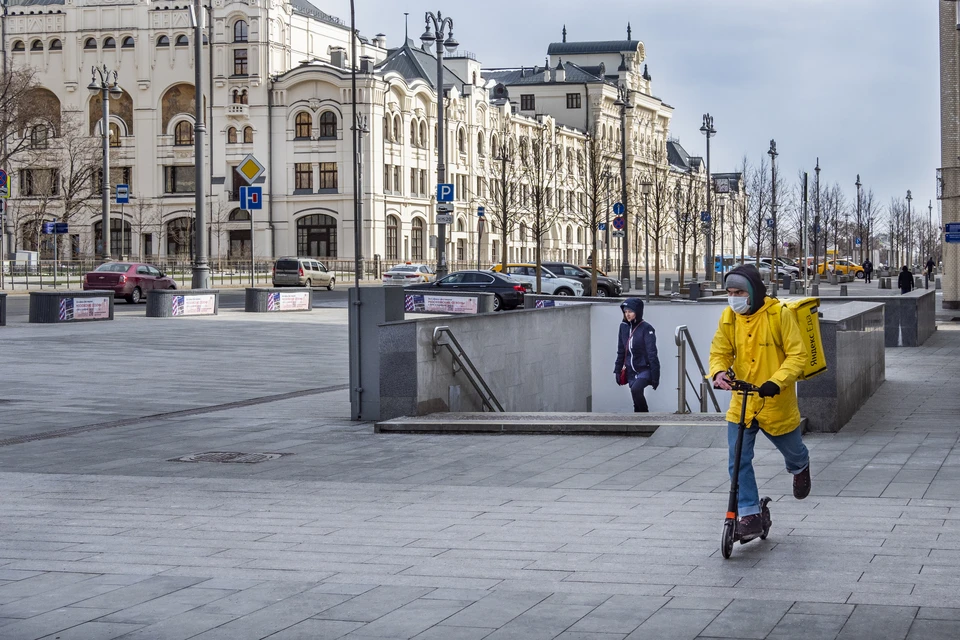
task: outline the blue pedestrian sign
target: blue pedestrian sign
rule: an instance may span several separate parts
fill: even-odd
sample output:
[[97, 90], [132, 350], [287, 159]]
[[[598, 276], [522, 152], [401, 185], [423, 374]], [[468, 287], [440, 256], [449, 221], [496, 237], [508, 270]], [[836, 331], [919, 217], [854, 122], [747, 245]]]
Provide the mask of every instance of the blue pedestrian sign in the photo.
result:
[[454, 199], [454, 185], [449, 183], [442, 183], [437, 185], [437, 202], [452, 202]]
[[618, 202], [613, 205], [613, 212], [618, 216], [622, 215], [625, 210], [623, 203]]
[[601, 222], [599, 223], [598, 224], [598, 231], [606, 231], [607, 229], [607, 225], [605, 222]]
[[774, 228], [775, 224], [775, 222], [773, 218], [769, 218], [768, 220], [767, 218], [767, 227], [770, 228]]
[[858, 238], [855, 238], [855, 246], [859, 247], [862, 246], [862, 241], [860, 237], [856, 237]]
[[129, 204], [129, 185], [125, 184], [117, 184], [116, 187], [116, 204]]
[[254, 210], [258, 210], [262, 209], [262, 186], [241, 186], [239, 191], [240, 201], [240, 208], [247, 211]]
[[479, 206], [477, 211], [477, 215], [481, 218], [485, 216], [485, 209], [483, 206]]
[[66, 234], [69, 232], [68, 227], [68, 223], [48, 222], [43, 222], [41, 230], [43, 234]]
[[711, 220], [711, 216], [709, 212], [707, 211], [702, 211], [700, 215], [701, 219], [701, 221], [705, 223], [709, 223]]
[[618, 230], [622, 230], [625, 226], [625, 222], [623, 217], [619, 216], [614, 218], [613, 225], [614, 229]]

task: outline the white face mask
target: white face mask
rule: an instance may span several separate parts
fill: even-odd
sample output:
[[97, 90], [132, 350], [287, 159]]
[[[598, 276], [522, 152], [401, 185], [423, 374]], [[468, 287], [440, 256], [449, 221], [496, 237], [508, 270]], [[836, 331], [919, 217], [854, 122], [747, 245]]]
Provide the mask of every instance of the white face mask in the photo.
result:
[[741, 296], [728, 296], [728, 303], [735, 313], [743, 315], [749, 310], [749, 298]]

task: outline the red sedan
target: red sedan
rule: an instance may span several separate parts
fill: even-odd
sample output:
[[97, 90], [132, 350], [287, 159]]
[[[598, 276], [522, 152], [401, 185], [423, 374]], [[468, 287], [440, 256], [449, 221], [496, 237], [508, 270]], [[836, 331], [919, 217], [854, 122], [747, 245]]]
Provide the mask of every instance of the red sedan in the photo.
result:
[[149, 264], [120, 262], [112, 262], [100, 265], [97, 269], [85, 275], [82, 284], [82, 290], [109, 290], [114, 292], [115, 297], [125, 298], [128, 303], [136, 304], [144, 300], [147, 292], [153, 289], [176, 289], [176, 284], [172, 278], [164, 274], [157, 268]]

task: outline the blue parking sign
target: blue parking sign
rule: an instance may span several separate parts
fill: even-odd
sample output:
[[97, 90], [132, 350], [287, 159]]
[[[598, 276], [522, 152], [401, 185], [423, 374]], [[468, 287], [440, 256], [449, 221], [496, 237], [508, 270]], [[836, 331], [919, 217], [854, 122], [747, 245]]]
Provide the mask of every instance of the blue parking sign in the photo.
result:
[[437, 185], [437, 202], [452, 202], [454, 199], [454, 185], [449, 183], [442, 183]]

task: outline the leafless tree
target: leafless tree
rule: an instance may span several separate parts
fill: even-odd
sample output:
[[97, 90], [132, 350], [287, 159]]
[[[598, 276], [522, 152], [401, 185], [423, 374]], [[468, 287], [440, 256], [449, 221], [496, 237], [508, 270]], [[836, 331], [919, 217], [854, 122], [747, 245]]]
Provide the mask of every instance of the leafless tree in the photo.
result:
[[763, 252], [764, 240], [768, 235], [767, 220], [770, 216], [771, 194], [771, 177], [766, 155], [763, 155], [758, 166], [754, 167], [750, 175], [750, 218], [751, 238], [755, 244], [755, 262], [759, 266], [759, 260]]
[[[558, 211], [551, 200], [558, 181], [556, 170], [548, 168], [548, 159], [556, 152], [556, 145], [554, 141], [555, 131], [544, 122], [533, 130], [531, 138], [521, 138], [520, 149], [520, 160], [523, 166], [524, 181], [529, 190], [529, 213], [531, 221], [530, 229], [535, 245], [536, 283], [536, 292], [541, 293], [541, 276], [544, 241], [548, 236], [558, 217]], [[578, 150], [577, 157], [576, 176], [581, 175], [585, 170], [583, 152]]]
[[[648, 232], [653, 243], [655, 260], [654, 273], [655, 295], [660, 296], [660, 257], [671, 228], [673, 217], [671, 213], [674, 202], [674, 194], [670, 184], [670, 170], [665, 151], [659, 149], [653, 152], [651, 173], [648, 177], [650, 191], [648, 216], [649, 226]], [[636, 183], [627, 186], [634, 189], [633, 201], [637, 201], [643, 195], [636, 193]]]
[[138, 261], [144, 261], [143, 249], [144, 243], [144, 235], [154, 228], [159, 226], [158, 222], [157, 212], [149, 198], [144, 197], [142, 194], [138, 194], [131, 209], [131, 224], [132, 230], [138, 239], [138, 247], [136, 252], [138, 257]]
[[732, 228], [735, 244], [740, 247], [740, 263], [744, 264], [746, 256], [746, 246], [751, 230], [751, 212], [749, 199], [750, 195], [748, 188], [751, 170], [747, 157], [743, 156], [740, 170], [742, 183], [740, 197], [732, 201], [731, 215], [733, 222]]
[[575, 174], [573, 181], [576, 191], [585, 197], [584, 206], [574, 209], [573, 216], [582, 226], [587, 228], [590, 235], [590, 251], [591, 279], [589, 296], [597, 296], [598, 258], [598, 243], [599, 225], [606, 217], [607, 181], [613, 166], [612, 155], [617, 151], [609, 142], [603, 139], [594, 130], [594, 134], [583, 141], [582, 151], [585, 161], [582, 172]]
[[[37, 137], [53, 137], [59, 129], [60, 110], [47, 101], [36, 99], [38, 86], [35, 72], [32, 68], [20, 67], [0, 73], [0, 138], [6, 142], [0, 146], [0, 166], [10, 167], [15, 158], [37, 141]], [[44, 127], [35, 130], [37, 126]]]
[[522, 214], [520, 186], [522, 175], [522, 168], [516, 156], [516, 138], [504, 128], [492, 137], [490, 162], [487, 166], [486, 175], [482, 178], [486, 185], [485, 191], [486, 196], [483, 200], [487, 216], [491, 224], [491, 233], [499, 233], [501, 241], [501, 268], [505, 274], [508, 260], [508, 242], [518, 225]]

